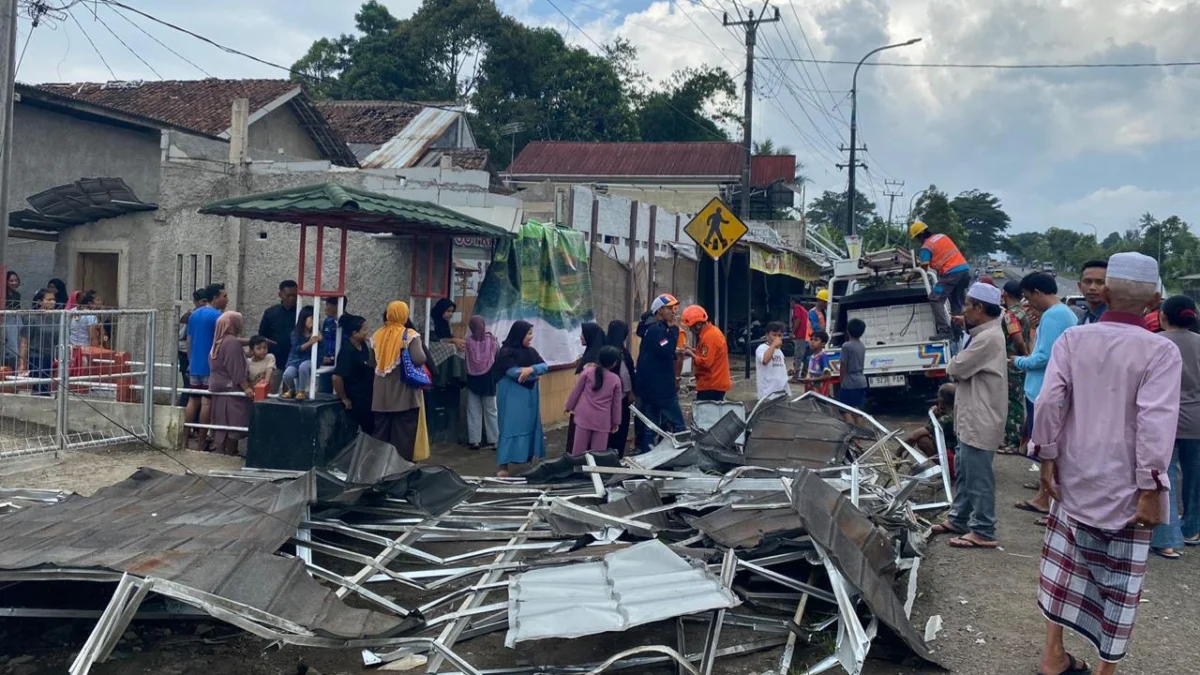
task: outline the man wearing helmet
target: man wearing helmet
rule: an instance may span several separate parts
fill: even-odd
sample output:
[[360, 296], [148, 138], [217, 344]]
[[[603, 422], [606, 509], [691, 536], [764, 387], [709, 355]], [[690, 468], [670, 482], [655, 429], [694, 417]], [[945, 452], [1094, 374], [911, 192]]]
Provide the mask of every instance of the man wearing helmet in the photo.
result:
[[[680, 331], [677, 321], [678, 300], [670, 294], [662, 294], [654, 299], [650, 308], [651, 317], [639, 326], [638, 333], [641, 338], [636, 370], [638, 374], [636, 389], [639, 410], [664, 430], [670, 432], [682, 431], [686, 428], [679, 402], [675, 376], [675, 365]], [[648, 451], [653, 440], [653, 432], [648, 430], [636, 440], [638, 452]]]
[[[909, 236], [919, 244], [918, 262], [922, 268], [930, 269], [937, 274], [938, 278], [929, 295], [938, 334], [931, 339], [944, 339], [952, 335], [951, 314], [955, 322], [962, 323], [967, 290], [971, 283], [970, 266], [956, 245], [947, 235], [930, 233], [927, 225], [919, 220], [910, 225]], [[945, 308], [945, 302], [948, 298], [950, 307], [950, 315]]]
[[823, 288], [818, 291], [816, 296], [817, 302], [809, 313], [810, 332], [827, 331], [825, 312], [827, 308], [830, 298], [830, 294], [828, 288]]
[[685, 309], [682, 315], [682, 324], [696, 336], [696, 349], [685, 349], [685, 354], [693, 358], [693, 366], [696, 383], [696, 401], [721, 401], [732, 387], [728, 349], [726, 338], [718, 328], [709, 322], [707, 312], [700, 305], [691, 305]]

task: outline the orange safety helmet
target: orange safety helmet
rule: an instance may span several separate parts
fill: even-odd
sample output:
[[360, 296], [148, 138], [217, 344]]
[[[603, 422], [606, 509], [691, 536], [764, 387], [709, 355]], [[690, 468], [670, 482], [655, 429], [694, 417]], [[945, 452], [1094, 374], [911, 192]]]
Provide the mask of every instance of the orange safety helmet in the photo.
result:
[[683, 311], [681, 321], [684, 326], [690, 328], [701, 322], [706, 322], [710, 319], [705, 309], [698, 305], [690, 305]]

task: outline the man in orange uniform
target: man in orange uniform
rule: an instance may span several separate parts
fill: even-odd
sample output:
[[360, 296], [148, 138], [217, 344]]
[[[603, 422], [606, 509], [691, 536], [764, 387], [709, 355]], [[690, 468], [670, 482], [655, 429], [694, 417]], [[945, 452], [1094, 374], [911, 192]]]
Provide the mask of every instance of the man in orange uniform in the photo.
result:
[[732, 387], [728, 349], [725, 337], [720, 330], [709, 322], [707, 312], [697, 304], [685, 308], [682, 317], [682, 324], [696, 336], [696, 348], [687, 350], [687, 354], [693, 359], [693, 368], [696, 380], [696, 401], [721, 401]]
[[[939, 276], [929, 295], [936, 325], [937, 335], [930, 338], [936, 340], [949, 338], [952, 334], [951, 314], [957, 323], [961, 324], [967, 290], [971, 283], [970, 266], [954, 242], [947, 235], [931, 233], [923, 222], [917, 221], [910, 225], [909, 234], [921, 247], [918, 254], [918, 262], [924, 269], [930, 269]], [[946, 311], [945, 302], [948, 298], [950, 307], [950, 315]]]

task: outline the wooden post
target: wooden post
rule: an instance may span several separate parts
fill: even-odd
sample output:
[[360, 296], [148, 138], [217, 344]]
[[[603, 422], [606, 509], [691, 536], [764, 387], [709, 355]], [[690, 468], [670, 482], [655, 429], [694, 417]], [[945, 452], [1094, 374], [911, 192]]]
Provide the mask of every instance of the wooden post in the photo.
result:
[[[648, 234], [648, 298], [655, 297], [655, 273], [656, 251], [656, 227], [657, 213], [658, 209], [657, 205], [651, 205]], [[672, 294], [675, 289], [671, 289]]]
[[639, 204], [636, 200], [631, 202], [629, 229], [628, 264], [626, 290], [626, 320], [630, 326], [636, 326], [640, 312], [634, 307], [635, 259], [637, 240], [637, 220]]

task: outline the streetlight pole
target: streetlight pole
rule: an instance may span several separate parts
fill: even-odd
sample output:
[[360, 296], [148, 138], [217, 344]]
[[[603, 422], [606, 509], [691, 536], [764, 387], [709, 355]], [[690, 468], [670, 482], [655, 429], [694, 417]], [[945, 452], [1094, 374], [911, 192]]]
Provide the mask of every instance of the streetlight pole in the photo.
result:
[[1099, 243], [1098, 228], [1094, 224], [1087, 222], [1082, 222], [1082, 224], [1091, 227], [1093, 230], [1095, 238], [1098, 245]]
[[887, 45], [877, 48], [867, 53], [857, 64], [853, 74], [851, 93], [851, 107], [848, 190], [847, 201], [847, 214], [846, 231], [847, 235], [855, 235], [855, 210], [857, 154], [857, 76], [861, 67], [866, 60], [877, 53], [890, 49], [913, 45], [921, 41], [921, 38], [915, 38], [905, 42]]
[[908, 211], [907, 217], [911, 225], [913, 211], [915, 207], [915, 201], [922, 195], [926, 194], [929, 190], [929, 188], [925, 188], [915, 193], [910, 200], [910, 205]]

